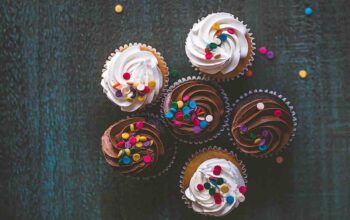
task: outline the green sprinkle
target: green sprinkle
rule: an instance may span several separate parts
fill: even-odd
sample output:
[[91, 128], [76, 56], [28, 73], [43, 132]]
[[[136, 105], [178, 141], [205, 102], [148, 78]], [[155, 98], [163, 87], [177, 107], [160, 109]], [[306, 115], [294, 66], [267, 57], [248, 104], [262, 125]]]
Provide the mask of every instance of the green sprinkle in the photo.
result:
[[174, 78], [178, 77], [178, 73], [177, 70], [173, 69], [175, 70], [173, 70], [170, 72], [170, 76]]

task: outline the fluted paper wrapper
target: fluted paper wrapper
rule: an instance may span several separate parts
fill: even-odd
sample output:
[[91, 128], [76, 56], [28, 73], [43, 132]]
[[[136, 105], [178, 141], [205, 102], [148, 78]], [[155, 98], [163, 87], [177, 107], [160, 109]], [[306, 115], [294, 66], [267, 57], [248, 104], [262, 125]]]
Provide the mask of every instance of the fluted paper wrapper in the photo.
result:
[[[123, 46], [121, 46], [109, 55], [104, 65], [102, 71], [102, 75], [107, 69], [107, 62], [111, 60], [116, 53], [124, 50], [132, 46], [139, 46], [154, 54], [157, 59], [161, 61], [158, 65], [163, 67], [165, 71], [161, 71], [163, 76], [163, 84], [162, 88], [159, 92], [158, 96], [157, 97], [152, 103], [145, 105], [142, 106], [138, 109], [134, 111], [136, 113], [144, 111], [158, 104], [161, 99], [162, 95], [168, 86], [169, 80], [169, 70], [166, 62], [165, 61], [163, 56], [154, 48], [148, 45], [140, 43], [130, 43]], [[121, 107], [113, 102], [112, 102], [114, 105], [119, 107]]]
[[[189, 61], [194, 69], [201, 75], [206, 78], [212, 80], [220, 81], [222, 82], [226, 81], [226, 82], [235, 80], [245, 75], [245, 71], [246, 73], [250, 67], [251, 67], [254, 60], [256, 46], [253, 35], [250, 31], [251, 31], [244, 22], [239, 20], [238, 17], [233, 16], [235, 15], [232, 15], [235, 19], [244, 25], [247, 29], [247, 33], [249, 37], [251, 48], [251, 55], [250, 55], [248, 63], [245, 66], [239, 73], [233, 76], [230, 76], [230, 73], [224, 74], [221, 73], [212, 74], [205, 73], [200, 71], [199, 68], [193, 65], [189, 59]], [[209, 13], [207, 16], [201, 18], [196, 22], [198, 23], [206, 17], [210, 15]], [[221, 76], [219, 77], [217, 77], [218, 74]], [[215, 13], [210, 13], [213, 14], [217, 14]], [[228, 75], [225, 77], [223, 76]]]
[[[240, 165], [241, 174], [243, 178], [246, 185], [247, 185], [248, 181], [248, 177], [246, 168], [242, 160], [239, 160], [237, 156], [234, 152], [220, 147], [214, 146], [208, 146], [210, 147], [200, 149], [200, 150], [191, 155], [188, 160], [182, 168], [182, 170], [180, 176], [179, 186], [182, 200], [184, 200], [185, 205], [190, 209], [192, 209], [192, 202], [186, 197], [185, 192], [186, 189], [182, 188], [184, 175], [186, 169], [188, 165], [192, 160], [194, 158], [201, 153], [213, 150], [218, 150], [229, 154], [234, 158], [235, 158]], [[197, 214], [209, 216], [204, 213], [197, 213], [196, 211]], [[208, 160], [211, 159], [213, 158], [208, 158]]]
[[[231, 111], [231, 109], [228, 97], [224, 89], [215, 82], [213, 82], [210, 80], [200, 76], [189, 76], [180, 79], [168, 88], [166, 92], [164, 93], [162, 98], [160, 111], [161, 117], [164, 122], [165, 126], [170, 130], [170, 132], [174, 137], [177, 140], [184, 143], [191, 144], [199, 145], [200, 144], [206, 143], [217, 138], [224, 133], [225, 133], [225, 131], [229, 125], [229, 118]], [[164, 109], [165, 102], [167, 95], [173, 91], [176, 87], [183, 83], [191, 80], [198, 81], [204, 81], [214, 87], [220, 94], [225, 106], [225, 111], [221, 126], [215, 134], [206, 138], [198, 139], [196, 139], [192, 137], [192, 139], [188, 139], [182, 138], [173, 133], [166, 121]]]
[[272, 152], [266, 155], [260, 156], [258, 156], [246, 153], [240, 150], [235, 141], [234, 138], [231, 133], [231, 124], [227, 127], [228, 131], [228, 136], [230, 137], [230, 141], [233, 145], [236, 148], [241, 152], [246, 155], [257, 158], [268, 158], [279, 155], [281, 153], [291, 144], [295, 135], [297, 128], [297, 119], [296, 114], [294, 110], [294, 108], [288, 100], [284, 96], [280, 94], [275, 91], [266, 89], [254, 89], [256, 90], [251, 90], [247, 92], [242, 95], [237, 99], [235, 101], [232, 105], [232, 111], [230, 119], [230, 123], [232, 123], [233, 117], [232, 113], [236, 105], [242, 100], [247, 97], [251, 95], [258, 94], [267, 94], [272, 95], [284, 102], [285, 104], [288, 108], [292, 115], [293, 127], [292, 133], [287, 144], [283, 146], [278, 150], [276, 152]]

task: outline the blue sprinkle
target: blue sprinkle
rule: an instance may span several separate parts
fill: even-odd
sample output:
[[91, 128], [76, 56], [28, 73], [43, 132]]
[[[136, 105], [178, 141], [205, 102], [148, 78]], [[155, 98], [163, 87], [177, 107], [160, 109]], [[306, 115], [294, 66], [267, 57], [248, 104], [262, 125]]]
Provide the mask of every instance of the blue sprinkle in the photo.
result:
[[306, 7], [304, 11], [305, 15], [310, 16], [313, 14], [313, 9], [310, 7]]
[[173, 108], [170, 108], [170, 111], [173, 112], [177, 112], [177, 109]]
[[189, 104], [190, 108], [195, 109], [197, 106], [196, 102], [194, 101], [190, 101]]
[[207, 122], [204, 120], [200, 122], [200, 128], [201, 128], [203, 129], [207, 127]]
[[260, 147], [259, 145], [259, 150], [262, 151], [266, 151], [268, 148], [268, 146], [266, 145], [261, 145]]
[[210, 182], [215, 186], [217, 186], [216, 180], [214, 179], [210, 179]]
[[184, 114], [189, 114], [190, 110], [191, 109], [187, 106], [184, 106], [186, 107], [182, 107], [184, 108], [182, 109]]
[[226, 41], [227, 39], [227, 34], [221, 34], [219, 37], [220, 40], [222, 41]]
[[175, 116], [174, 115], [172, 112], [167, 112], [165, 115], [166, 118], [171, 119]]
[[226, 202], [231, 205], [232, 204], [233, 204], [235, 200], [234, 197], [230, 196], [227, 196], [226, 198]]
[[125, 156], [122, 161], [124, 164], [130, 164], [131, 160], [129, 157]]

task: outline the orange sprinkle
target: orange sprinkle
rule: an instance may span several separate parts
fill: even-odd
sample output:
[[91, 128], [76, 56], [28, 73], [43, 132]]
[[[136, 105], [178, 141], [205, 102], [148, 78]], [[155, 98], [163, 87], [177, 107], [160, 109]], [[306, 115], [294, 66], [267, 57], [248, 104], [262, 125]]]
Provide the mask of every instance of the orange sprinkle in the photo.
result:
[[253, 76], [253, 72], [250, 68], [245, 74], [246, 77], [252, 77]]
[[206, 114], [204, 112], [201, 112], [197, 113], [197, 116], [200, 116]]
[[120, 85], [119, 81], [118, 83], [117, 81], [112, 87], [115, 89]]
[[223, 31], [224, 30], [218, 30], [217, 32], [216, 30], [215, 36], [220, 36]]

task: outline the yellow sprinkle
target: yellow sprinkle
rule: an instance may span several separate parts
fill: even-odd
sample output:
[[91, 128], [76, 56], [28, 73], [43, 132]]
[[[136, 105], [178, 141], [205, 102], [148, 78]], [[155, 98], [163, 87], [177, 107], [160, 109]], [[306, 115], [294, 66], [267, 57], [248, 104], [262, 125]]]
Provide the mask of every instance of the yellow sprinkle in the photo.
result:
[[122, 138], [125, 140], [127, 140], [129, 137], [130, 136], [129, 133], [122, 133]]
[[229, 191], [229, 187], [226, 185], [224, 185], [220, 188], [221, 192], [226, 193]]
[[130, 124], [130, 130], [132, 133], [135, 129], [135, 128], [134, 124]]
[[143, 143], [142, 142], [138, 142], [135, 144], [137, 148], [141, 148], [143, 145]]
[[220, 26], [218, 22], [215, 22], [212, 26], [213, 29], [215, 30], [219, 30], [220, 28]]
[[300, 70], [299, 73], [299, 77], [303, 79], [305, 79], [307, 76], [307, 72], [304, 70]]
[[125, 152], [127, 156], [129, 156], [131, 152], [130, 153], [130, 149], [127, 148], [126, 150], [125, 148]]
[[137, 88], [137, 87], [139, 83], [138, 82], [134, 82], [136, 83], [133, 83], [133, 87]]
[[120, 150], [118, 153], [117, 158], [121, 157], [123, 153], [123, 150]]
[[138, 96], [137, 99], [138, 101], [143, 102], [144, 101], [144, 97], [142, 96]]
[[150, 146], [152, 146], [154, 142], [153, 140], [150, 140]]
[[181, 101], [177, 101], [178, 108], [182, 108], [184, 104], [183, 101], [179, 100]]
[[140, 135], [136, 135], [136, 140], [138, 143], [140, 139]]
[[150, 80], [148, 83], [148, 85], [150, 88], [154, 88], [156, 84], [154, 80]]
[[117, 4], [115, 7], [115, 12], [117, 13], [121, 13], [123, 10], [123, 6], [121, 4]]
[[133, 100], [131, 97], [127, 97], [126, 100], [130, 102], [134, 101]]
[[139, 140], [143, 142], [147, 140], [147, 137], [145, 136], [140, 136], [140, 139]]
[[254, 144], [256, 144], [260, 143], [261, 139], [260, 138], [256, 138], [258, 139], [255, 139]]
[[139, 161], [141, 157], [140, 154], [136, 153], [135, 154], [134, 153], [132, 157], [134, 161]]

